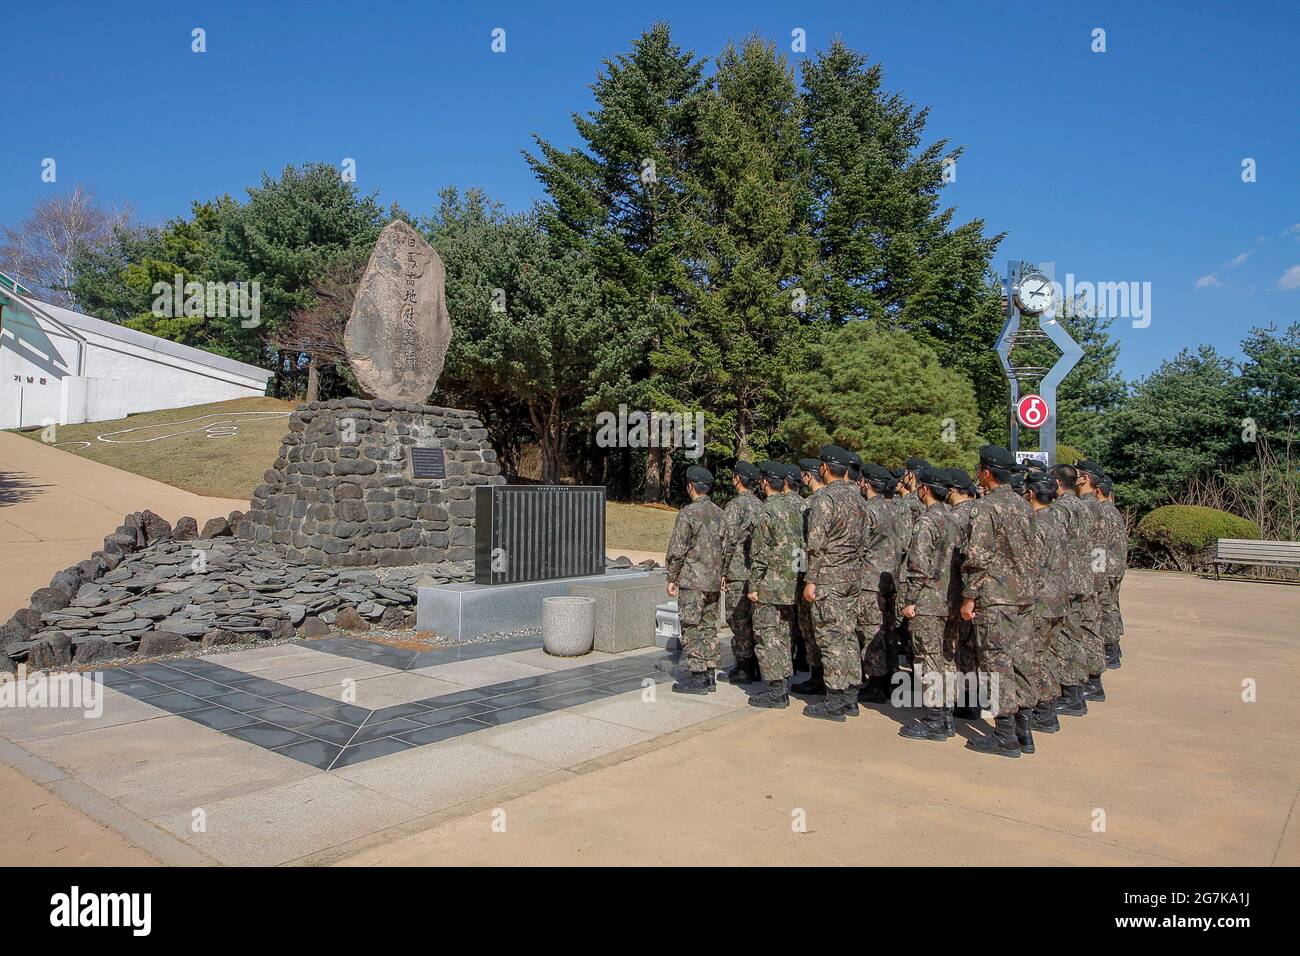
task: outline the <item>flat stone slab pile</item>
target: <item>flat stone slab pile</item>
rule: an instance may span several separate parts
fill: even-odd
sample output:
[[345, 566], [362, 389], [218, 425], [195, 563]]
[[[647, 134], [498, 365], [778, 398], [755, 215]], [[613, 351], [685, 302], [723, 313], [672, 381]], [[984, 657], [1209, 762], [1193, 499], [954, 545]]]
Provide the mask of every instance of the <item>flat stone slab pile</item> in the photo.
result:
[[244, 516], [235, 511], [228, 519], [213, 519], [200, 533], [193, 518], [181, 518], [175, 528], [149, 511], [127, 515], [123, 525], [105, 539], [105, 547], [89, 559], [56, 574], [48, 587], [34, 591], [29, 605], [0, 627], [0, 670], [11, 671], [21, 662], [31, 670], [84, 665], [130, 656], [150, 657], [185, 652], [198, 647], [287, 639], [299, 634], [324, 637], [331, 625], [364, 630], [374, 621], [385, 627], [412, 626], [417, 586], [472, 580], [472, 563], [453, 562], [374, 569], [326, 568], [290, 560], [272, 547], [230, 536]]

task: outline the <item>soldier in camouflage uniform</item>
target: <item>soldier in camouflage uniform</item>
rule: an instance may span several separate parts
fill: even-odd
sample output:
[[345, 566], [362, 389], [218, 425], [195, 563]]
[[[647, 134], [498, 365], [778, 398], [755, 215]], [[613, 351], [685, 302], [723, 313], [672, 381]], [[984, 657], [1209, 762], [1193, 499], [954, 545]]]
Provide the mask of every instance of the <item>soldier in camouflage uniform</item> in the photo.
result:
[[1092, 588], [1091, 555], [1094, 546], [1091, 537], [1090, 518], [1076, 491], [1077, 473], [1073, 465], [1057, 464], [1048, 471], [1057, 484], [1057, 495], [1051, 507], [1064, 513], [1069, 565], [1068, 584], [1069, 600], [1065, 627], [1066, 633], [1074, 645], [1069, 654], [1053, 655], [1059, 659], [1068, 659], [1076, 662], [1070, 675], [1059, 674], [1062, 691], [1056, 707], [1058, 715], [1083, 716], [1088, 712], [1083, 688], [1089, 677], [1088, 659], [1090, 646], [1099, 641], [1099, 635], [1089, 630], [1092, 626], [1085, 610], [1088, 595]]
[[896, 655], [891, 659], [890, 646], [894, 638], [894, 622], [898, 567], [897, 553], [900, 536], [900, 522], [906, 520], [906, 511], [886, 498], [884, 492], [894, 479], [888, 470], [876, 463], [864, 464], [861, 486], [865, 502], [862, 549], [861, 588], [857, 629], [866, 684], [859, 696], [864, 703], [883, 703], [889, 699], [890, 679], [895, 671]]
[[704, 694], [714, 691], [714, 671], [720, 662], [717, 626], [718, 604], [722, 580], [722, 510], [708, 498], [715, 478], [707, 469], [692, 465], [686, 472], [687, 490], [691, 502], [679, 511], [666, 555], [668, 596], [677, 598], [683, 653], [689, 669], [680, 674], [672, 690], [679, 693]]
[[1108, 669], [1118, 669], [1121, 665], [1121, 655], [1120, 639], [1124, 629], [1119, 601], [1119, 594], [1127, 564], [1128, 548], [1128, 536], [1126, 520], [1115, 504], [1113, 494], [1113, 480], [1103, 474], [1096, 484], [1097, 496], [1102, 505], [1108, 528], [1107, 543], [1108, 552], [1107, 583], [1102, 595], [1102, 631]]
[[1060, 730], [1056, 707], [1063, 686], [1079, 668], [1078, 647], [1066, 627], [1066, 615], [1069, 605], [1069, 555], [1066, 526], [1066, 513], [1051, 506], [1057, 494], [1057, 482], [1043, 471], [1032, 471], [1027, 474], [1027, 492], [1033, 511], [1034, 548], [1039, 583], [1038, 598], [1033, 610], [1034, 648], [1040, 659], [1040, 694], [1031, 719], [1031, 729], [1052, 733]]
[[1085, 690], [1086, 701], [1104, 702], [1106, 698], [1100, 674], [1107, 668], [1103, 626], [1103, 596], [1107, 586], [1113, 552], [1109, 541], [1110, 533], [1104, 509], [1096, 494], [1095, 481], [1103, 472], [1099, 464], [1089, 461], [1080, 461], [1075, 466], [1078, 478], [1077, 493], [1091, 521], [1093, 547], [1090, 553], [1090, 569], [1092, 573], [1092, 589], [1090, 598], [1085, 603], [1085, 610], [1091, 626], [1090, 634], [1095, 636], [1089, 646], [1088, 663], [1089, 675]]
[[1020, 706], [1016, 674], [1028, 670], [1026, 639], [1029, 629], [1022, 624], [1020, 616], [1028, 613], [1035, 600], [1032, 542], [1027, 503], [1015, 496], [1008, 483], [1015, 456], [1001, 446], [984, 446], [980, 451], [979, 482], [986, 492], [971, 509], [971, 530], [963, 570], [962, 618], [974, 621], [981, 669], [990, 675], [995, 734], [966, 744], [975, 751], [1013, 757], [1021, 755], [1015, 716]]
[[929, 467], [918, 470], [916, 494], [925, 507], [913, 530], [901, 592], [902, 615], [909, 620], [913, 646], [911, 654], [914, 690], [921, 690], [925, 715], [917, 723], [900, 728], [900, 734], [906, 738], [942, 741], [955, 734], [951, 712], [953, 703], [948, 693], [948, 680], [952, 670], [952, 656], [946, 641], [946, 630], [949, 608], [949, 588], [957, 531], [956, 520], [944, 502], [949, 493], [943, 472]]
[[[810, 675], [808, 679], [792, 686], [790, 691], [803, 694], [821, 694], [825, 692], [821, 662], [815, 638], [811, 614], [811, 603], [804, 598], [805, 576], [801, 571], [798, 579], [797, 622], [798, 640], [803, 649], [804, 658], [801, 663], [805, 663]], [[800, 499], [800, 506], [806, 554], [808, 514], [812, 499], [824, 486], [819, 476], [820, 460], [812, 458], [806, 458], [799, 461], [803, 486], [808, 489], [808, 497]]]
[[[791, 643], [792, 667], [795, 672], [806, 670], [808, 666], [806, 650], [801, 630], [801, 623], [798, 610], [799, 596], [802, 590], [802, 564], [796, 588], [796, 600], [792, 610]], [[803, 518], [806, 508], [805, 502], [800, 493], [803, 482], [801, 466], [788, 463], [784, 465], [787, 473], [785, 484], [786, 492], [795, 503], [800, 514], [801, 530], [803, 526]]]
[[751, 564], [751, 588], [748, 598], [753, 602], [758, 661], [768, 689], [748, 702], [755, 707], [784, 708], [789, 704], [788, 679], [793, 675], [790, 647], [798, 573], [803, 564], [803, 539], [802, 518], [797, 493], [784, 491], [788, 467], [778, 462], [768, 461], [760, 464], [766, 498], [755, 528]]
[[860, 547], [865, 504], [857, 487], [845, 481], [851, 454], [839, 446], [829, 445], [820, 448], [820, 478], [826, 486], [810, 500], [804, 597], [813, 604], [812, 617], [827, 690], [823, 701], [805, 706], [805, 716], [842, 722], [856, 703], [856, 684], [862, 669], [854, 633], [860, 584]]
[[960, 611], [963, 583], [962, 570], [969, 541], [971, 522], [971, 509], [975, 502], [976, 485], [966, 471], [960, 468], [949, 468], [944, 470], [948, 492], [947, 500], [953, 519], [955, 535], [952, 573], [950, 577], [948, 635], [959, 677], [957, 700], [952, 716], [962, 719], [975, 720], [980, 719], [980, 710], [978, 688], [979, 666], [973, 623], [962, 618]]
[[[930, 465], [924, 458], [913, 457], [906, 460], [902, 475], [894, 484], [893, 488], [886, 488], [886, 499], [899, 513], [896, 518], [897, 546], [898, 559], [895, 580], [900, 582], [904, 576], [907, 556], [913, 531], [924, 508], [917, 493], [919, 472]], [[901, 615], [901, 604], [890, 595], [889, 603], [891, 614], [888, 650], [888, 661], [891, 673], [898, 669], [900, 654], [909, 654], [912, 644], [910, 634], [910, 621]]]
[[731, 646], [735, 662], [727, 675], [729, 682], [738, 683], [758, 680], [758, 667], [754, 649], [753, 605], [748, 599], [751, 538], [762, 504], [754, 491], [760, 479], [759, 471], [751, 462], [741, 461], [735, 465], [733, 479], [736, 495], [723, 510], [722, 556], [726, 615], [732, 633]]

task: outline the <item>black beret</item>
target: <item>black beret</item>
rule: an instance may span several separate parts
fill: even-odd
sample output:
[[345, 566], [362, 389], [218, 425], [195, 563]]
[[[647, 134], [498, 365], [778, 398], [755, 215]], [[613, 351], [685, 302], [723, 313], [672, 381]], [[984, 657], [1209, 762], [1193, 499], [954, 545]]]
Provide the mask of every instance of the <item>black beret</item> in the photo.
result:
[[1026, 479], [1025, 474], [1021, 471], [1014, 471], [1010, 474], [1009, 481], [1010, 486], [1016, 493], [1023, 493], [1026, 486]]
[[758, 464], [758, 469], [764, 478], [784, 483], [787, 474], [785, 465], [781, 462], [770, 460], [764, 460]]
[[906, 468], [900, 467], [891, 471], [892, 476], [897, 479], [901, 479], [906, 473]]
[[819, 457], [822, 462], [832, 464], [847, 466], [852, 463], [853, 455], [848, 451], [840, 446], [832, 444], [828, 444], [821, 447], [819, 451]]
[[693, 483], [704, 486], [712, 486], [715, 480], [713, 474], [705, 468], [698, 466], [692, 466], [687, 469], [685, 477], [687, 481]]
[[942, 469], [932, 467], [927, 465], [920, 468], [917, 473], [917, 477], [919, 482], [929, 485], [943, 486], [947, 483]]
[[906, 471], [918, 472], [920, 470], [929, 467], [929, 463], [926, 459], [918, 457], [914, 457], [906, 459]]
[[801, 481], [802, 469], [797, 465], [787, 464], [785, 465], [787, 472], [787, 481], [797, 484]]
[[1041, 460], [1035, 458], [1033, 459], [1027, 459], [1022, 463], [1027, 474], [1042, 473], [1046, 473], [1046, 467]]
[[978, 450], [981, 464], [992, 466], [1007, 470], [1012, 469], [1016, 463], [1014, 455], [1005, 447], [993, 445], [985, 445]]
[[748, 461], [738, 461], [733, 469], [734, 473], [739, 475], [748, 482], [752, 482], [760, 477], [760, 471], [755, 465]]
[[1101, 489], [1105, 495], [1109, 496], [1113, 495], [1114, 482], [1109, 476], [1102, 475], [1098, 480], [1097, 487]]
[[1026, 488], [1037, 496], [1050, 501], [1055, 497], [1058, 489], [1055, 479], [1044, 473], [1027, 475], [1026, 482]]
[[887, 469], [876, 463], [868, 463], [863, 466], [862, 472], [865, 479], [877, 487], [881, 487], [895, 481], [894, 475]]
[[801, 470], [815, 475], [819, 472], [820, 460], [816, 458], [801, 458], [798, 463]]
[[1077, 471], [1086, 473], [1094, 478], [1101, 477], [1104, 473], [1102, 467], [1098, 464], [1089, 460], [1082, 460], [1076, 463], [1075, 467]]
[[974, 492], [974, 483], [970, 476], [964, 469], [957, 467], [953, 467], [944, 470], [947, 483], [950, 487], [955, 488], [969, 494]]

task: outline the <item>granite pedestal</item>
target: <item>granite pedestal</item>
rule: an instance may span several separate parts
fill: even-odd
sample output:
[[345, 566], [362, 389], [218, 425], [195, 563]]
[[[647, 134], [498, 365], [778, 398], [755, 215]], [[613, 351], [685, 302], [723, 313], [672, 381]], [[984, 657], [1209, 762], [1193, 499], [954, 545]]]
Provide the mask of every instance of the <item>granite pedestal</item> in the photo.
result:
[[454, 584], [419, 587], [417, 601], [417, 628], [434, 632], [441, 636], [464, 640], [490, 634], [508, 632], [541, 625], [542, 598], [569, 595], [572, 585], [647, 578], [649, 573], [639, 570], [621, 572], [612, 570], [607, 574], [498, 585]]
[[655, 644], [656, 620], [656, 607], [665, 595], [666, 575], [654, 572], [646, 577], [629, 580], [617, 578], [589, 584], [575, 584], [571, 586], [569, 594], [596, 599], [594, 650], [616, 653]]

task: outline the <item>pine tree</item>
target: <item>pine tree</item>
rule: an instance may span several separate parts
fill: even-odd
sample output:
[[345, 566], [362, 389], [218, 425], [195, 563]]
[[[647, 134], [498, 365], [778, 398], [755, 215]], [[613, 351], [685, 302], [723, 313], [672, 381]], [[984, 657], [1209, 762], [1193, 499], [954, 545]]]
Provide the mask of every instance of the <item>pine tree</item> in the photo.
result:
[[881, 66], [838, 41], [803, 66], [804, 134], [811, 161], [812, 229], [817, 241], [819, 268], [815, 289], [821, 317], [834, 324], [854, 319], [874, 319], [884, 328], [906, 329], [936, 351], [944, 365], [961, 369], [977, 386], [984, 431], [1000, 431], [1005, 420], [1005, 387], [993, 348], [1003, 321], [998, 284], [990, 269], [992, 255], [1002, 236], [986, 237], [981, 219], [953, 227], [954, 209], [940, 207], [940, 189], [955, 172], [961, 148], [949, 149], [946, 139], [923, 145], [928, 112], [883, 89]]
[[[634, 404], [651, 400], [657, 375], [674, 375], [675, 368], [653, 368], [647, 355], [659, 351], [668, 331], [682, 322], [678, 307], [688, 280], [684, 254], [683, 219], [691, 188], [688, 175], [697, 138], [698, 110], [705, 86], [703, 75], [705, 61], [674, 44], [668, 24], [659, 22], [633, 42], [631, 51], [606, 61], [592, 88], [597, 106], [587, 116], [573, 115], [573, 122], [585, 148], [564, 151], [536, 137], [537, 152], [524, 154], [552, 201], [541, 217], [548, 232], [560, 245], [594, 262], [607, 306], [628, 315], [630, 343], [647, 356], [635, 379], [640, 385], [621, 398]], [[661, 501], [666, 491], [664, 463], [655, 448], [646, 458], [645, 499]]]

